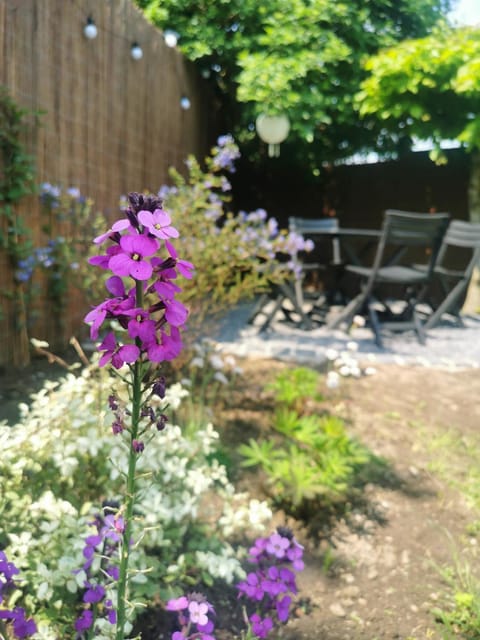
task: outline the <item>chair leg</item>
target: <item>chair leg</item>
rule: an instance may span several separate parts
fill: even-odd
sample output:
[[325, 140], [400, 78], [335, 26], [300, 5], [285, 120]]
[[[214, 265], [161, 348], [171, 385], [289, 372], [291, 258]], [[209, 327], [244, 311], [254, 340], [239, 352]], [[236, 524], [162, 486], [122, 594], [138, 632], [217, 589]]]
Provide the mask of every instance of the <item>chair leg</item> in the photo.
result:
[[341, 324], [346, 323], [350, 324], [355, 314], [364, 306], [366, 299], [366, 295], [362, 292], [350, 301], [344, 309], [327, 324], [327, 329], [331, 330], [340, 327]]
[[427, 330], [438, 325], [442, 315], [447, 312], [458, 299], [463, 292], [468, 283], [460, 280], [435, 311], [429, 317], [424, 325]]
[[266, 318], [257, 331], [262, 332], [268, 328], [276, 314], [281, 307], [284, 299], [282, 295], [278, 295], [273, 308], [268, 314]]
[[418, 340], [420, 344], [425, 345], [426, 343], [426, 334], [424, 326], [421, 321], [420, 317], [414, 306], [412, 313], [412, 317], [415, 331], [417, 335]]
[[381, 330], [380, 323], [378, 318], [378, 314], [372, 304], [368, 304], [368, 313], [372, 329], [374, 334], [375, 340], [376, 345], [381, 349], [383, 349], [383, 341], [381, 335]]

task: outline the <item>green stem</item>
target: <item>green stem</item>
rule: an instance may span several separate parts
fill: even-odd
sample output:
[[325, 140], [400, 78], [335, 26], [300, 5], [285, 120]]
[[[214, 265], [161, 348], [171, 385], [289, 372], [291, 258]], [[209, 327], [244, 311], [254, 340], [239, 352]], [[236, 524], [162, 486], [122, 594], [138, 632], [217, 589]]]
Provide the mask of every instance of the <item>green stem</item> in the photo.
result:
[[[125, 508], [124, 518], [125, 526], [122, 539], [117, 598], [117, 619], [115, 640], [124, 640], [126, 617], [126, 597], [128, 578], [128, 569], [130, 550], [130, 542], [132, 534], [133, 513], [136, 495], [136, 466], [138, 454], [133, 449], [132, 442], [138, 437], [142, 399], [142, 371], [141, 364], [138, 360], [133, 364], [132, 401], [132, 417], [130, 434], [128, 467], [126, 483]], [[141, 307], [143, 302], [143, 291], [141, 283], [136, 281], [136, 297], [137, 307]]]

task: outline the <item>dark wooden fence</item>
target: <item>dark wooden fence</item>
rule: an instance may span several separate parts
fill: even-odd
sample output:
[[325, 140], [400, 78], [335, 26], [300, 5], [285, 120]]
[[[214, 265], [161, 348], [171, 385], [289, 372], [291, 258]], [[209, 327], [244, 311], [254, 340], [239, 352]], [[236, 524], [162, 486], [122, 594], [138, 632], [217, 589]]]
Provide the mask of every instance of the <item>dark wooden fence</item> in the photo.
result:
[[[130, 191], [156, 190], [167, 181], [168, 167], [174, 166], [181, 170], [188, 152], [203, 156], [209, 143], [208, 93], [194, 70], [177, 51], [166, 46], [162, 33], [147, 22], [139, 10], [128, 0], [0, 0], [0, 82], [20, 106], [32, 111], [43, 111], [39, 125], [34, 125], [24, 141], [36, 164], [36, 180], [80, 189], [81, 193], [93, 199], [96, 208], [112, 216], [118, 211], [119, 196]], [[0, 250], [0, 305], [0, 366], [25, 364], [29, 358], [28, 335], [49, 340], [54, 348], [61, 348], [78, 329], [85, 309], [71, 303], [59, 336], [45, 292], [37, 298], [35, 314], [22, 306], [21, 286], [14, 287], [14, 275], [8, 256]], [[25, 217], [37, 245], [44, 243], [38, 198], [33, 197], [20, 203], [19, 214]], [[89, 16], [93, 19], [98, 29], [98, 37], [89, 41], [82, 32]], [[130, 53], [134, 41], [143, 49], [143, 59], [133, 60]], [[192, 107], [185, 111], [180, 105], [181, 96], [188, 96]]]

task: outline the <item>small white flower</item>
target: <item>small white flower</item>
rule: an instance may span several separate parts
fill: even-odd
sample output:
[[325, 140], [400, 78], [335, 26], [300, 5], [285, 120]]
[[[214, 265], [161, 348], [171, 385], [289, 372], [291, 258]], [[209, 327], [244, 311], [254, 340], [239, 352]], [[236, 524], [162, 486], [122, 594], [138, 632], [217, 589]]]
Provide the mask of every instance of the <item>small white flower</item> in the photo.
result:
[[348, 350], [353, 352], [357, 352], [359, 347], [358, 343], [354, 341], [349, 341], [347, 344], [347, 348]]
[[214, 375], [214, 379], [224, 385], [228, 385], [229, 382], [227, 377], [220, 371], [217, 371]]
[[351, 373], [351, 370], [349, 366], [345, 365], [342, 365], [339, 370], [339, 374], [344, 377], [348, 377]]
[[377, 370], [373, 367], [366, 367], [364, 371], [364, 374], [368, 376], [376, 374]]
[[210, 356], [209, 360], [210, 364], [214, 369], [219, 370], [223, 369], [224, 367], [224, 363], [221, 357], [217, 355], [214, 354]]

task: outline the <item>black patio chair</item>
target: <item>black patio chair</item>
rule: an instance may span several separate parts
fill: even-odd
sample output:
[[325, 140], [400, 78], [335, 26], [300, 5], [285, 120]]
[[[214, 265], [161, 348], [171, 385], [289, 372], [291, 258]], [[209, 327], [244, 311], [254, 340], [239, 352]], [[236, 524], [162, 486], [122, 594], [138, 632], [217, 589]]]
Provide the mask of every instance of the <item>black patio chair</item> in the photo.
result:
[[349, 328], [355, 315], [363, 313], [368, 316], [377, 346], [383, 347], [381, 334], [383, 330], [398, 331], [414, 330], [420, 343], [425, 344], [426, 336], [417, 307], [418, 300], [422, 298], [431, 278], [440, 247], [450, 219], [450, 213], [439, 213], [435, 214], [386, 210], [380, 237], [372, 268], [355, 265], [346, 265], [346, 271], [359, 277], [361, 290], [340, 313], [329, 322], [328, 328], [334, 329], [345, 323]]
[[[427, 318], [424, 325], [426, 329], [435, 328], [444, 316], [452, 320], [458, 325], [463, 326], [463, 322], [460, 314], [471, 279], [476, 265], [480, 264], [480, 223], [473, 223], [466, 221], [452, 220], [445, 234], [433, 272], [433, 276], [430, 285], [425, 294], [425, 301], [432, 307], [432, 312]], [[458, 269], [461, 260], [464, 268]]]

